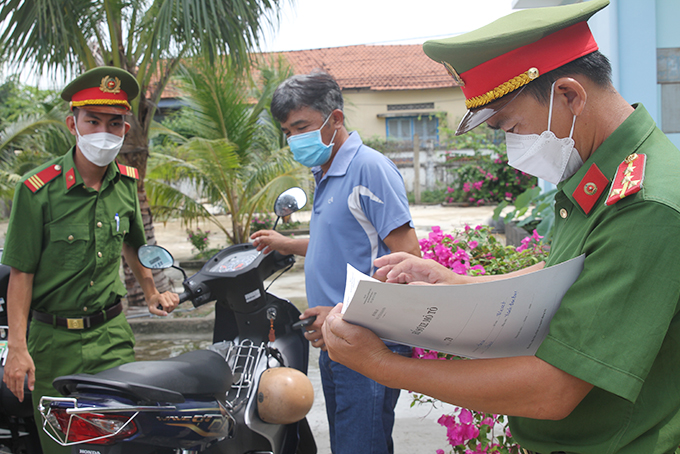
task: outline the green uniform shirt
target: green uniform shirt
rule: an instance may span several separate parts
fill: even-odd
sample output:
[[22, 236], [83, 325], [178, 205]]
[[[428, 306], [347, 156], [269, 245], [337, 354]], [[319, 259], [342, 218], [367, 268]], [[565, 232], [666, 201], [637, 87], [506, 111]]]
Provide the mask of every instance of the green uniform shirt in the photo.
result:
[[[673, 453], [680, 443], [680, 260], [677, 256], [680, 249], [680, 152], [656, 126], [643, 106], [638, 105], [633, 113], [595, 152], [575, 175], [560, 185], [556, 198], [555, 238], [547, 265], [556, 264], [585, 253], [586, 257], [583, 272], [564, 297], [560, 307], [550, 324], [549, 334], [535, 355], [562, 370], [594, 385], [593, 389], [569, 416], [558, 422], [511, 417], [511, 431], [523, 447], [542, 453], [557, 451], [580, 453]], [[643, 189], [609, 206], [604, 205], [610, 185], [620, 163], [633, 152], [647, 156]], [[584, 176], [594, 162], [610, 182], [587, 216], [572, 194], [582, 186]]]
[[109, 165], [99, 191], [86, 187], [73, 163], [73, 149], [62, 157], [55, 159], [31, 174], [35, 174], [50, 166], [61, 165], [61, 173], [34, 193], [23, 183], [30, 175], [19, 183], [16, 190], [1, 263], [35, 275], [31, 307], [38, 311], [61, 316], [79, 316], [90, 315], [113, 303], [127, 292], [120, 278], [120, 258], [123, 240], [136, 249], [146, 242], [137, 194], [136, 180], [122, 174], [115, 162]]

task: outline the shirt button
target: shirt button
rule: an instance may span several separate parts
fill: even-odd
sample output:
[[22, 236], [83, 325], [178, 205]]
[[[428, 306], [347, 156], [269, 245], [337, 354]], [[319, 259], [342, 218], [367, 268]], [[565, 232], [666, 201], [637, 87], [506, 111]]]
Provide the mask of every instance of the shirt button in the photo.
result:
[[101, 228], [103, 224], [102, 223], [101, 221], [97, 223], [97, 227], [100, 228]]
[[560, 213], [561, 218], [566, 219], [568, 217], [568, 213], [566, 209], [565, 208], [561, 208], [559, 213]]
[[100, 252], [97, 253], [97, 254], [99, 258], [101, 258], [103, 254]]
[[74, 240], [74, 236], [73, 235], [69, 235], [67, 239], [70, 241], [73, 241]]

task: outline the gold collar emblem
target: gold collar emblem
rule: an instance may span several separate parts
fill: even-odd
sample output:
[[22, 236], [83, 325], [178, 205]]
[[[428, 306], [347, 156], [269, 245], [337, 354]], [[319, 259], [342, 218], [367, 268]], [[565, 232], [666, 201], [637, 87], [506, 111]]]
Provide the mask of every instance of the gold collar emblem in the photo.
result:
[[121, 80], [116, 77], [106, 76], [102, 78], [100, 86], [100, 90], [105, 93], [111, 93], [116, 94], [120, 92]]

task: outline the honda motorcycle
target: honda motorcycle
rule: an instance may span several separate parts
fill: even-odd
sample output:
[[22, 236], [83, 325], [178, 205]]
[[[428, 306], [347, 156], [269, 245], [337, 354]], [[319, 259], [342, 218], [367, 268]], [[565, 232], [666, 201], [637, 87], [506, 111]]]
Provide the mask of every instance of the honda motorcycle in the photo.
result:
[[[313, 388], [307, 376], [309, 346], [301, 328], [314, 320], [299, 320], [300, 313], [291, 302], [267, 293], [263, 281], [278, 271], [285, 272], [294, 264], [294, 258], [274, 252], [262, 254], [251, 244], [240, 244], [223, 249], [208, 261], [199, 272], [184, 281], [180, 301], [190, 300], [196, 307], [215, 300], [215, 321], [212, 346], [206, 350], [197, 350], [164, 360], [133, 362], [92, 375], [78, 374], [56, 378], [53, 385], [63, 396], [42, 398], [39, 407], [43, 418], [42, 427], [59, 445], [72, 446], [72, 453], [86, 454], [189, 453], [315, 454], [316, 446], [305, 417], [313, 402]], [[158, 246], [146, 246], [139, 249], [140, 262], [147, 268], [160, 269], [175, 267], [171, 253]], [[275, 204], [275, 212], [279, 217], [288, 216], [306, 203], [306, 196], [300, 188], [293, 188], [280, 195]]]

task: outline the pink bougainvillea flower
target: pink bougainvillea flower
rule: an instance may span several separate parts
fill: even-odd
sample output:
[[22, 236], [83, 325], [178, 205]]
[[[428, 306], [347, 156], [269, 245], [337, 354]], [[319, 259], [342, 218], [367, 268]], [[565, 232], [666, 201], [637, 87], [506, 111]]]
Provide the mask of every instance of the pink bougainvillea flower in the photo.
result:
[[473, 415], [471, 411], [467, 409], [463, 408], [462, 408], [458, 416], [461, 423], [466, 424], [470, 424], [473, 420]]
[[471, 267], [470, 266], [469, 271], [477, 271], [476, 275], [481, 275], [486, 274], [486, 272], [485, 268], [481, 265], [475, 265]]
[[465, 264], [459, 261], [455, 261], [457, 262], [454, 262], [451, 268], [454, 273], [461, 275], [466, 275], [468, 269], [465, 265]]

